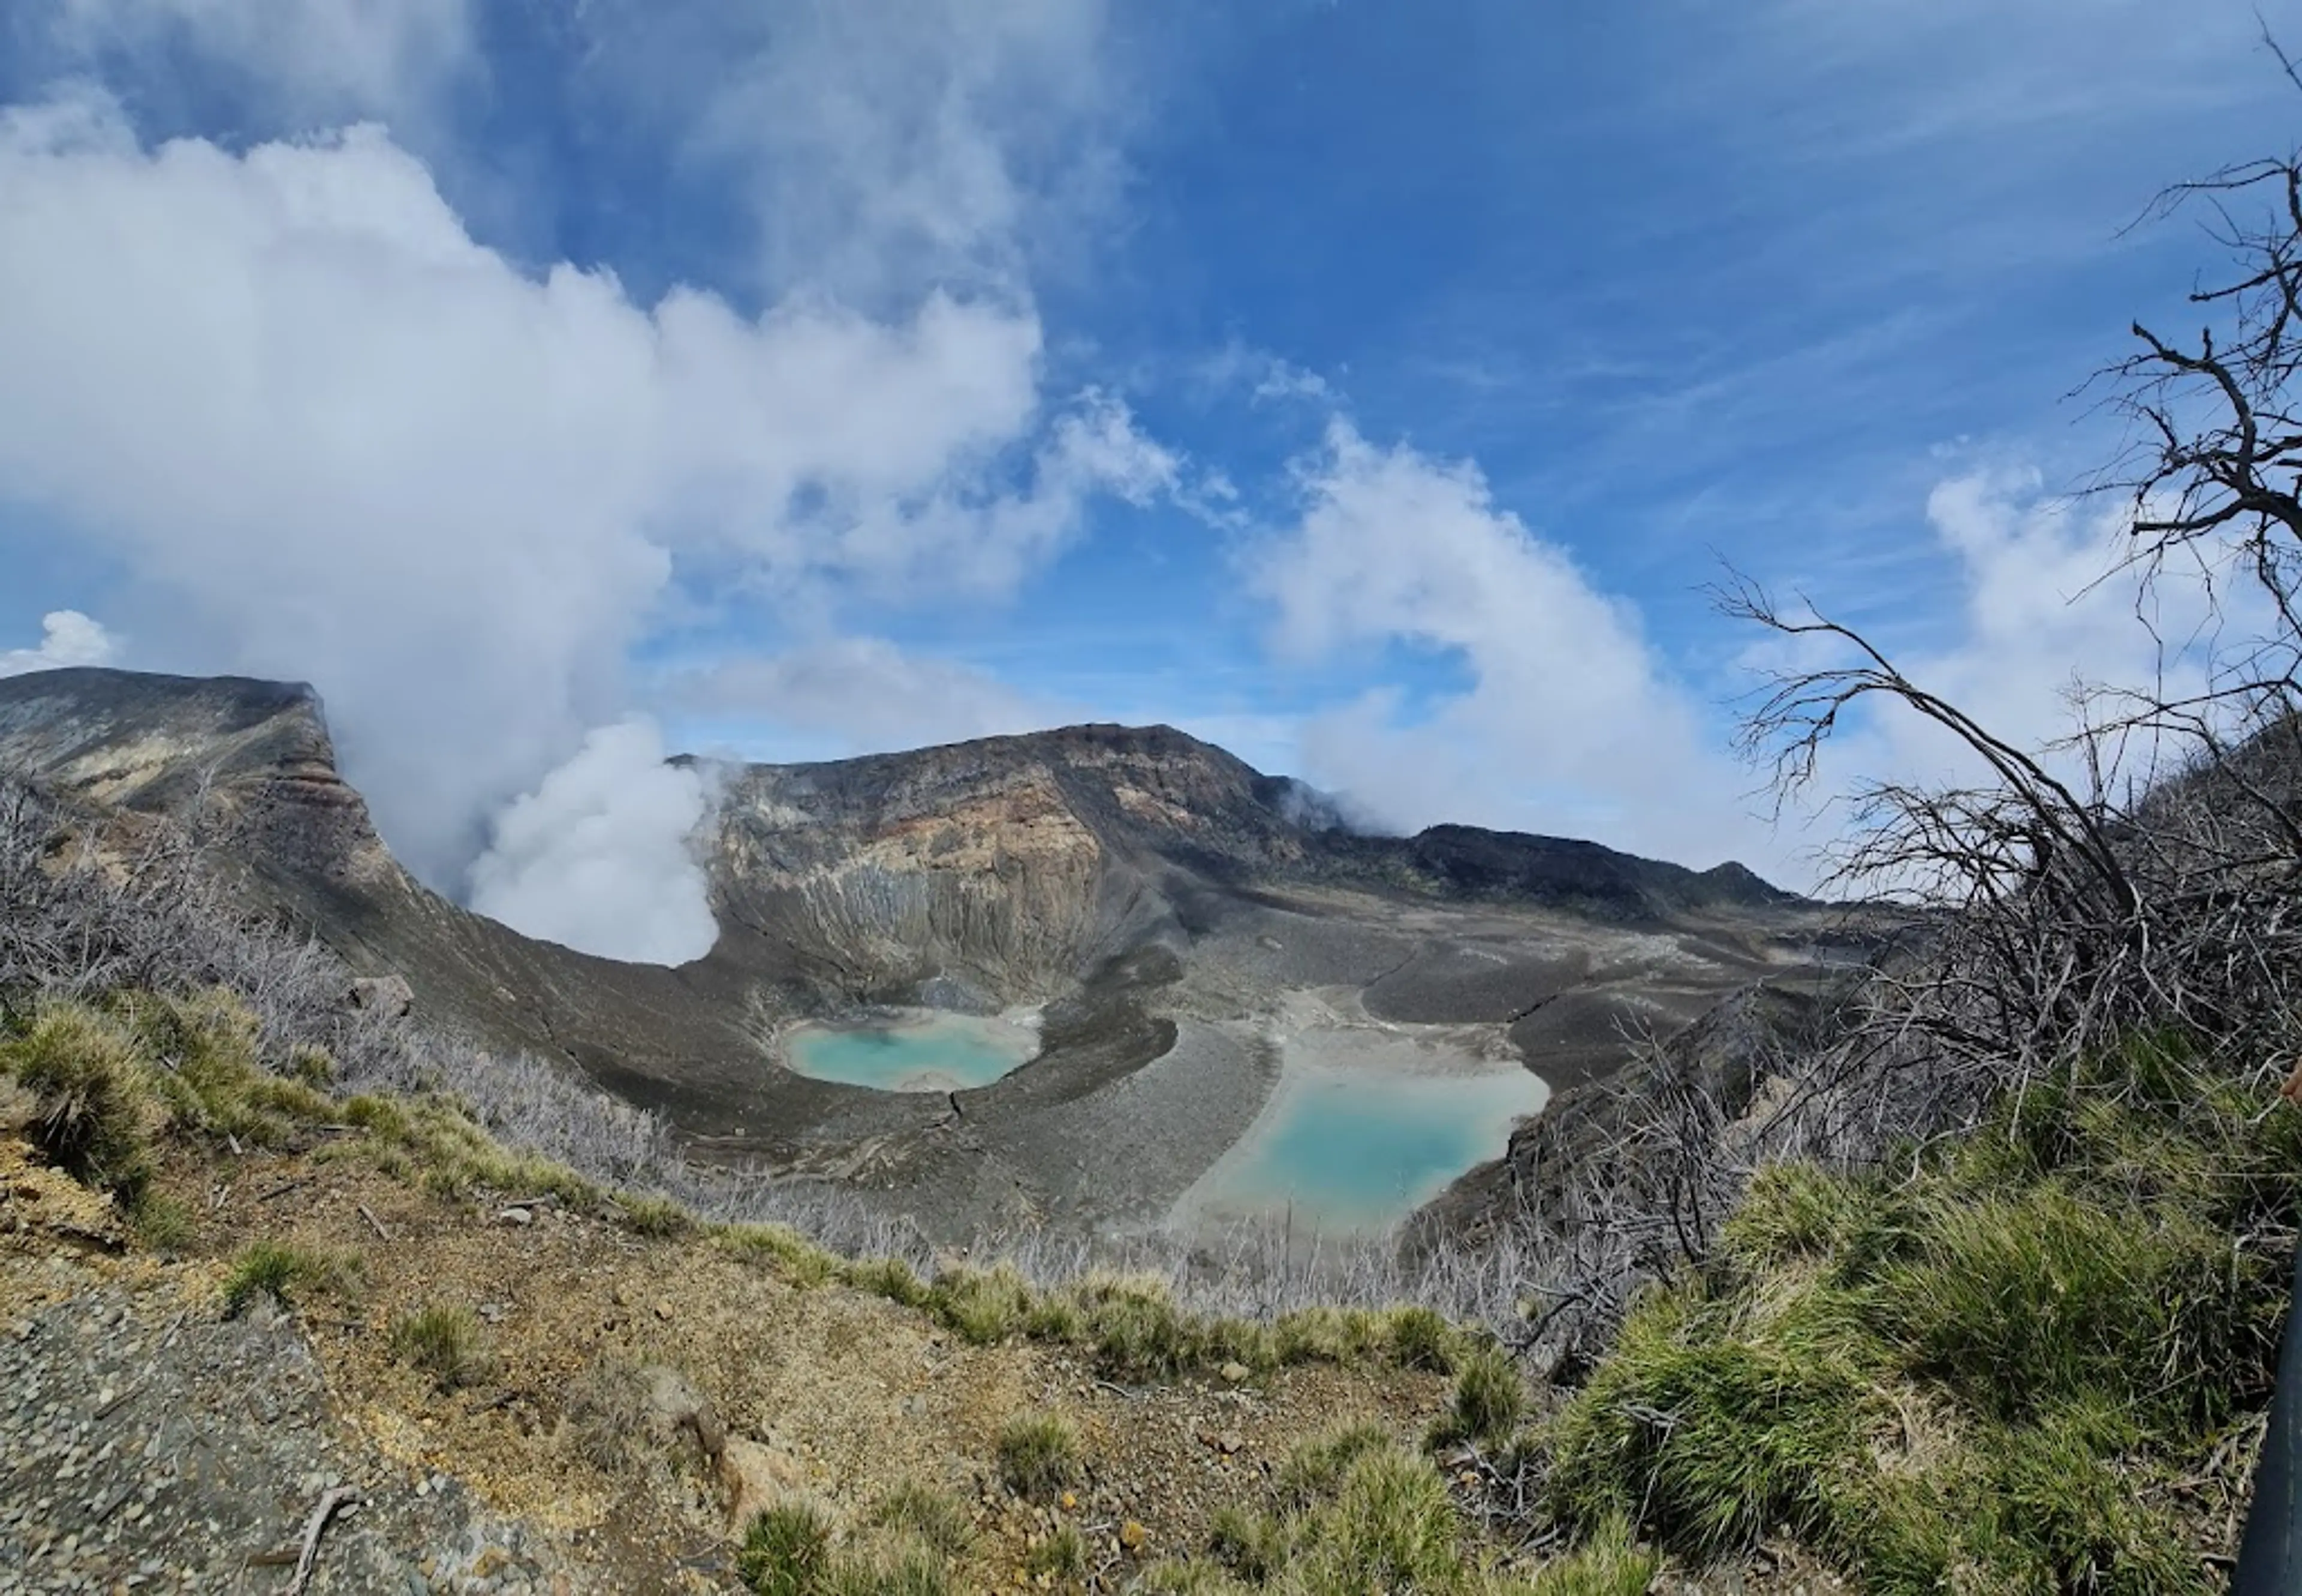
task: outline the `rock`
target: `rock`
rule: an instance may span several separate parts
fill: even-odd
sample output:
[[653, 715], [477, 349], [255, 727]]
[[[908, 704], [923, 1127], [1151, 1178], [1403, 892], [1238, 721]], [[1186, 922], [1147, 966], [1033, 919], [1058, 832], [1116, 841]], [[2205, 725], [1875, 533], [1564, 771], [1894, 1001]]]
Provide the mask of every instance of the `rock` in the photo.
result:
[[787, 1455], [746, 1436], [725, 1436], [718, 1457], [719, 1478], [727, 1496], [730, 1522], [743, 1525], [759, 1512], [802, 1487], [805, 1474], [800, 1465]]
[[712, 1404], [678, 1371], [664, 1365], [647, 1365], [637, 1372], [647, 1426], [665, 1443], [676, 1443], [683, 1433], [694, 1443], [708, 1463], [720, 1459], [727, 1439], [725, 1426]]
[[1238, 1432], [1226, 1432], [1219, 1437], [1216, 1443], [1219, 1450], [1225, 1456], [1234, 1456], [1242, 1449], [1245, 1443], [1242, 1436]]
[[533, 1216], [529, 1208], [523, 1206], [512, 1206], [503, 1209], [498, 1217], [501, 1222], [517, 1226], [526, 1226], [533, 1223]]
[[414, 1006], [414, 992], [404, 976], [393, 975], [354, 979], [347, 996], [349, 1005], [357, 1011], [376, 1012], [388, 1021], [407, 1017]]
[[1234, 1385], [1243, 1382], [1248, 1378], [1250, 1372], [1247, 1366], [1235, 1361], [1223, 1363], [1219, 1371], [1220, 1377], [1226, 1382]]

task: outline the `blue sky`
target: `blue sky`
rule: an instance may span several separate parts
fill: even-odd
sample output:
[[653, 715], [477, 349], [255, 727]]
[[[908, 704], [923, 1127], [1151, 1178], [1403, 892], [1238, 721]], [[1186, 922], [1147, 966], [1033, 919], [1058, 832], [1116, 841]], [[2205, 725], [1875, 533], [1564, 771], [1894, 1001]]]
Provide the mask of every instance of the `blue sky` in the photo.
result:
[[[470, 895], [517, 801], [536, 828], [548, 781], [611, 813], [626, 785], [573, 761], [684, 746], [752, 758], [821, 757], [1080, 719], [1168, 720], [1345, 794], [1372, 822], [1406, 828], [1448, 818], [1588, 836], [1704, 866], [1731, 853], [1794, 878], [1811, 833], [1758, 825], [1725, 737], [1754, 641], [1711, 616], [1699, 590], [1722, 558], [1863, 624], [2026, 735], [2048, 735], [2063, 682], [2145, 663], [2115, 602], [2064, 603], [2106, 542], [2098, 510], [2056, 502], [2118, 440], [2069, 390], [2121, 351], [2129, 319], [2191, 320], [2181, 296], [2214, 254], [2191, 219], [2123, 231], [2162, 185], [2291, 143], [2298, 102], [2245, 4], [2030, 0], [1653, 0], [1638, 5], [870, 0], [843, 6], [620, 0], [27, 0], [0, 28], [0, 654], [13, 669], [72, 659], [313, 679], [390, 838], [429, 878]], [[1896, 771], [1934, 756], [1883, 726], [1845, 755]], [[43, 642], [43, 617], [71, 610], [97, 624]]]

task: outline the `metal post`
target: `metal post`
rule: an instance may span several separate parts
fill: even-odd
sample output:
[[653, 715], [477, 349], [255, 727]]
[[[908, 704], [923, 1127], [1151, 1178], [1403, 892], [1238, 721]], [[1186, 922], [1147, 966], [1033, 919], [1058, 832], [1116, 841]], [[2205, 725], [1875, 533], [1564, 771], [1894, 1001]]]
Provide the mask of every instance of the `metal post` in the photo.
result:
[[2295, 1292], [2290, 1299], [2275, 1391], [2256, 1470], [2255, 1487], [2231, 1588], [2232, 1596], [2294, 1596], [2302, 1591], [2302, 1248], [2297, 1248]]

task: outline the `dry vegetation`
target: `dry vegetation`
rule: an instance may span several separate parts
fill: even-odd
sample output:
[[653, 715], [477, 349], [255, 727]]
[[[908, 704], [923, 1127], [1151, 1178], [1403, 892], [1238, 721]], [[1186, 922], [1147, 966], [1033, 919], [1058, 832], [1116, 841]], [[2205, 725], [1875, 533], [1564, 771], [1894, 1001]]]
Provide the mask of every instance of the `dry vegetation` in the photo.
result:
[[[838, 1592], [980, 1589], [1017, 1571], [1038, 1589], [1221, 1588], [1236, 1575], [1195, 1553], [1222, 1542], [1213, 1515], [1293, 1525], [1255, 1583], [1282, 1591], [1343, 1590], [1448, 1566], [1448, 1590], [1519, 1591], [1533, 1566], [1483, 1516], [1459, 1512], [1479, 1476], [1445, 1466], [1415, 1440], [1426, 1429], [1500, 1440], [1527, 1404], [1524, 1383], [1491, 1334], [1421, 1304], [1300, 1302], [1317, 1278], [1298, 1272], [1284, 1289], [1250, 1275], [1248, 1248], [1214, 1274], [1098, 1267], [1087, 1254], [1041, 1246], [987, 1264], [894, 1250], [852, 1256], [823, 1245], [820, 1210], [683, 1164], [646, 1124], [525, 1063], [499, 1060], [343, 1004], [348, 975], [319, 951], [240, 917], [181, 859], [156, 850], [122, 871], [37, 795], [17, 794], [15, 839], [47, 863], [13, 878], [38, 900], [4, 926], [41, 928], [47, 949], [113, 947], [147, 985], [113, 987], [68, 977], [69, 958], [10, 988], [0, 1046], [13, 1124], [49, 1158], [113, 1197], [149, 1249], [206, 1281], [214, 1313], [285, 1312], [307, 1325], [343, 1408], [421, 1466], [473, 1476], [508, 1510], [560, 1515], [580, 1501], [667, 1560], [729, 1490], [716, 1478], [747, 1440], [717, 1413], [777, 1416], [778, 1458], [838, 1458], [827, 1474], [802, 1469], [736, 1527], [727, 1566], [755, 1589]], [[1284, 1502], [1260, 1483], [1260, 1468], [1341, 1414], [1357, 1414], [1387, 1450], [1355, 1471], [1287, 1466]], [[616, 1186], [613, 1155], [578, 1168], [545, 1152], [598, 1149], [586, 1127], [651, 1185]], [[518, 1105], [543, 1105], [543, 1138], [507, 1146]], [[1207, 1307], [1228, 1289], [1265, 1310], [1251, 1316]], [[506, 1299], [554, 1306], [499, 1325]], [[177, 953], [143, 949], [150, 913]]]

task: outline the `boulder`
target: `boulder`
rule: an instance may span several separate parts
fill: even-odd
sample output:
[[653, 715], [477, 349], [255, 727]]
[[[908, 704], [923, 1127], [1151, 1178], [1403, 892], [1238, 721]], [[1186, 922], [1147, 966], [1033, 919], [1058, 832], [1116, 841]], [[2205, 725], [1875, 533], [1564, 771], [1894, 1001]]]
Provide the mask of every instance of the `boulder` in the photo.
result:
[[643, 1419], [649, 1429], [664, 1445], [676, 1445], [684, 1439], [692, 1441], [708, 1464], [718, 1462], [727, 1442], [727, 1431], [712, 1403], [681, 1372], [665, 1365], [647, 1365], [637, 1371], [636, 1379], [642, 1396]]
[[727, 1436], [718, 1458], [719, 1477], [727, 1497], [730, 1521], [741, 1527], [760, 1512], [803, 1487], [804, 1471], [795, 1459], [770, 1446], [745, 1436]]
[[363, 1012], [375, 1012], [387, 1020], [397, 1020], [409, 1014], [414, 1004], [414, 994], [410, 984], [399, 974], [357, 978], [351, 984], [347, 1001], [353, 1009]]

